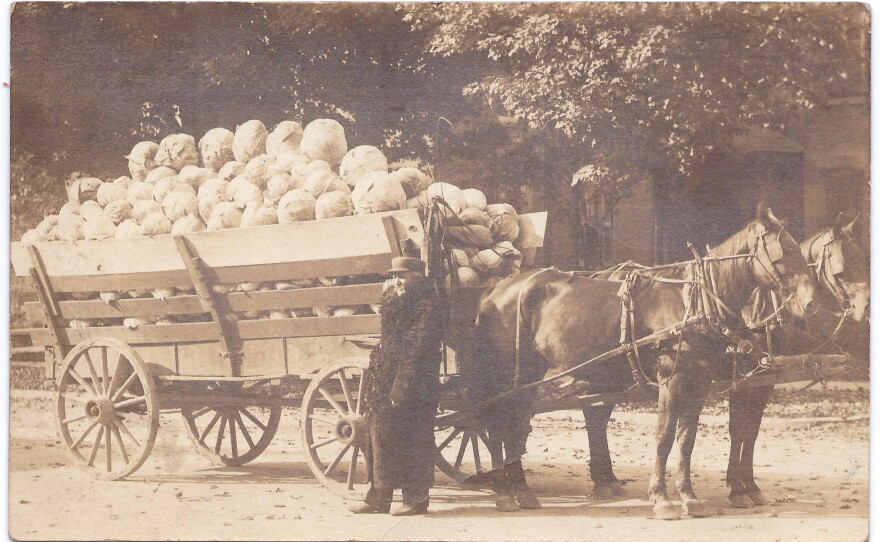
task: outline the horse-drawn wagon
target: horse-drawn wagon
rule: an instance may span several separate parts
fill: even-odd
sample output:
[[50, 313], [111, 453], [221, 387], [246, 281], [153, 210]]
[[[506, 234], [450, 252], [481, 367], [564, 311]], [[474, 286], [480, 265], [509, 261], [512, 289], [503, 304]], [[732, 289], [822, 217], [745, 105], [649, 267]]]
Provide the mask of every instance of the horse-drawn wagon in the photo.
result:
[[[418, 210], [409, 210], [275, 226], [118, 240], [39, 243], [29, 246], [13, 242], [11, 256], [15, 275], [34, 291], [40, 301], [27, 304], [26, 311], [46, 324], [32, 333], [33, 344], [46, 347], [46, 376], [56, 382], [56, 428], [72, 461], [100, 478], [119, 479], [131, 474], [145, 462], [156, 439], [160, 412], [180, 412], [185, 430], [199, 454], [220, 465], [241, 466], [262, 454], [278, 431], [283, 407], [299, 407], [303, 452], [312, 472], [326, 487], [343, 496], [359, 498], [369, 483], [363, 450], [366, 440], [364, 407], [369, 351], [379, 341], [380, 318], [374, 309], [381, 297], [385, 272], [394, 256], [420, 254], [426, 234]], [[454, 348], [446, 347], [441, 370], [442, 394], [436, 426], [438, 468], [457, 482], [490, 469], [487, 433], [464, 398]], [[536, 411], [615, 404], [643, 396], [640, 390], [593, 393], [566, 374], [545, 377]], [[715, 381], [714, 390], [724, 390], [734, 385], [757, 386], [816, 377], [817, 366], [839, 372], [848, 359], [841, 355], [819, 357], [779, 356], [745, 381]], [[545, 239], [546, 212], [519, 216], [521, 233], [517, 244], [528, 266]], [[461, 289], [452, 299], [451, 329], [466, 329], [473, 324], [481, 291]], [[625, 347], [603, 354], [606, 358], [626, 352]]]
[[[416, 209], [274, 226], [117, 240], [12, 244], [11, 258], [16, 278], [39, 299], [24, 306], [31, 320], [45, 325], [32, 331], [33, 345], [45, 347], [45, 378], [56, 381], [56, 429], [72, 461], [101, 479], [120, 479], [135, 472], [149, 456], [159, 425], [159, 413], [180, 412], [185, 430], [199, 454], [220, 465], [241, 466], [262, 454], [278, 431], [283, 407], [300, 407], [303, 448], [310, 468], [323, 483], [340, 494], [358, 496], [368, 483], [362, 452], [365, 434], [362, 401], [369, 350], [377, 343], [381, 317], [375, 311], [392, 257], [419, 254], [424, 238], [423, 224]], [[520, 249], [527, 264], [542, 245], [547, 213], [520, 215]], [[441, 368], [447, 408], [457, 401], [455, 354], [449, 351]], [[474, 432], [459, 432], [442, 445], [476, 444]], [[463, 464], [439, 461], [440, 467], [455, 476]]]

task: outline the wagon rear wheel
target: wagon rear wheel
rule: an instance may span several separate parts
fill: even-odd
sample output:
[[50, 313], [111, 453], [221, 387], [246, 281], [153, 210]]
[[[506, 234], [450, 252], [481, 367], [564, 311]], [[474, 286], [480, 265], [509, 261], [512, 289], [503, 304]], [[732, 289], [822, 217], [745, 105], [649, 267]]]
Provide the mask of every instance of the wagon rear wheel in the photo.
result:
[[348, 499], [361, 499], [366, 494], [370, 480], [364, 449], [369, 444], [369, 431], [367, 426], [365, 398], [369, 382], [368, 359], [351, 359], [341, 361], [330, 366], [318, 373], [307, 388], [303, 401], [300, 420], [304, 453], [312, 473], [331, 491]]
[[[185, 430], [196, 451], [216, 465], [241, 466], [255, 459], [267, 448], [277, 431], [283, 409], [280, 405], [266, 406], [212, 406], [194, 407], [185, 405], [181, 409]], [[233, 395], [237, 390], [233, 389], [228, 392]]]
[[159, 409], [153, 379], [141, 357], [128, 345], [118, 340], [98, 338], [86, 341], [73, 348], [65, 359], [55, 397], [57, 431], [73, 462], [97, 478], [115, 480], [131, 474], [143, 464], [152, 449], [158, 428]]
[[448, 427], [435, 429], [435, 439], [436, 447], [435, 464], [438, 469], [457, 483], [475, 485], [487, 483], [488, 479], [488, 474], [492, 467], [489, 449], [489, 442], [486, 430], [475, 421], [467, 420]]

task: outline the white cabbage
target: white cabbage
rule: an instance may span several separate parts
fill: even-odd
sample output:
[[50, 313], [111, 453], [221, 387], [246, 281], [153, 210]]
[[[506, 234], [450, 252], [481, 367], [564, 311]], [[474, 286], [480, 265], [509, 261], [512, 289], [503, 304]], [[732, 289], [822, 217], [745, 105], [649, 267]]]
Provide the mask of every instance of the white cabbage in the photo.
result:
[[88, 177], [83, 177], [72, 181], [67, 189], [68, 200], [75, 203], [83, 203], [90, 200], [96, 200], [98, 190], [103, 183], [100, 179]]
[[148, 141], [144, 141], [136, 144], [126, 158], [128, 161], [128, 168], [132, 179], [136, 181], [144, 181], [148, 173], [157, 167], [155, 158], [159, 148], [158, 144]]
[[482, 210], [487, 209], [487, 200], [485, 195], [482, 191], [472, 188], [461, 191], [464, 198], [464, 206], [462, 210], [472, 208]]
[[326, 192], [339, 191], [349, 193], [350, 189], [346, 183], [333, 171], [329, 163], [322, 160], [316, 160], [304, 167], [300, 173], [303, 177], [302, 187], [316, 197], [318, 197]]
[[234, 203], [230, 202], [218, 202], [214, 207], [210, 215], [207, 225], [207, 230], [218, 230], [236, 228], [240, 226], [242, 215], [242, 210], [236, 207]]
[[258, 120], [250, 120], [237, 127], [234, 135], [232, 147], [235, 160], [246, 164], [255, 157], [266, 153], [266, 142], [268, 133], [263, 123]]
[[296, 188], [300, 188], [294, 180], [294, 178], [287, 174], [281, 173], [274, 176], [267, 180], [265, 197], [276, 204], [284, 194]]
[[285, 194], [280, 200], [278, 206], [278, 221], [281, 225], [301, 221], [315, 220], [315, 208], [316, 200], [313, 195], [303, 189], [295, 189]]
[[211, 168], [202, 168], [195, 166], [188, 165], [181, 169], [181, 170], [177, 177], [177, 182], [188, 184], [197, 190], [205, 182], [216, 177], [216, 173]]
[[263, 154], [253, 158], [247, 164], [244, 170], [243, 176], [250, 182], [262, 190], [265, 189], [268, 178], [268, 171], [269, 167], [272, 163], [271, 158], [267, 155]]
[[152, 213], [143, 218], [141, 225], [141, 230], [143, 235], [152, 236], [171, 233], [172, 221], [167, 217], [161, 213]]
[[115, 235], [115, 239], [120, 239], [138, 237], [142, 236], [141, 227], [134, 219], [127, 219], [118, 225]]
[[387, 173], [379, 172], [374, 172], [363, 177], [352, 193], [352, 200], [355, 214], [359, 215], [404, 209], [406, 201], [406, 195], [398, 180]]
[[236, 161], [228, 161], [220, 169], [217, 176], [222, 180], [227, 181], [231, 181], [235, 177], [242, 174], [246, 165], [244, 163]]
[[155, 201], [153, 198], [153, 191], [154, 185], [141, 181], [135, 181], [127, 188], [127, 200], [133, 207], [137, 205], [138, 202], [144, 200]]
[[188, 214], [174, 221], [171, 230], [171, 234], [178, 235], [200, 232], [206, 230], [206, 225], [199, 217], [191, 214]]
[[102, 183], [99, 187], [96, 193], [96, 197], [97, 201], [102, 207], [106, 207], [110, 202], [127, 199], [128, 188], [125, 184], [113, 182], [114, 183]]
[[266, 143], [266, 151], [268, 155], [274, 159], [284, 152], [289, 152], [300, 153], [300, 142], [303, 136], [303, 128], [298, 122], [292, 121], [283, 121], [277, 125], [273, 131], [268, 135]]
[[300, 145], [301, 152], [310, 160], [324, 160], [334, 166], [340, 164], [348, 149], [344, 129], [340, 123], [331, 119], [318, 119], [311, 122], [305, 127]]
[[110, 218], [102, 215], [92, 218], [86, 220], [82, 229], [85, 240], [102, 240], [115, 238], [116, 226]]
[[132, 217], [139, 225], [147, 215], [154, 213], [162, 213], [161, 204], [151, 199], [149, 200], [141, 200], [136, 203], [132, 209]]
[[125, 199], [111, 202], [105, 207], [104, 212], [105, 216], [109, 218], [116, 225], [132, 216], [132, 207]]
[[174, 187], [166, 196], [162, 203], [162, 208], [165, 215], [173, 222], [187, 215], [194, 215], [198, 216], [198, 200], [195, 191], [190, 185], [180, 184]]
[[431, 180], [427, 175], [417, 168], [413, 167], [404, 167], [392, 172], [391, 175], [398, 180], [406, 193], [408, 199], [416, 197], [430, 186]]
[[334, 191], [332, 192], [326, 192], [317, 198], [315, 206], [315, 211], [316, 219], [323, 219], [353, 215], [353, 205], [351, 195], [343, 192]]
[[388, 173], [388, 161], [384, 154], [376, 147], [367, 145], [362, 145], [349, 150], [342, 159], [339, 170], [341, 178], [353, 189], [360, 179], [367, 174], [375, 172]]
[[277, 216], [278, 212], [277, 208], [272, 202], [257, 201], [253, 201], [248, 203], [242, 215], [240, 227], [244, 228], [267, 225], [277, 224], [278, 220]]
[[199, 142], [198, 146], [204, 167], [210, 169], [215, 172], [219, 171], [223, 165], [234, 159], [233, 147], [234, 133], [228, 129], [222, 128], [214, 128], [205, 133]]
[[156, 156], [157, 165], [171, 168], [179, 172], [184, 166], [191, 165], [198, 166], [198, 154], [194, 138], [186, 134], [173, 134], [165, 137], [160, 143]]
[[465, 207], [465, 200], [461, 190], [456, 186], [448, 183], [438, 182], [434, 182], [427, 188], [426, 193], [429, 201], [433, 201], [434, 197], [441, 197], [447, 204], [449, 208], [443, 207], [445, 213], [449, 218], [453, 214], [457, 215]]

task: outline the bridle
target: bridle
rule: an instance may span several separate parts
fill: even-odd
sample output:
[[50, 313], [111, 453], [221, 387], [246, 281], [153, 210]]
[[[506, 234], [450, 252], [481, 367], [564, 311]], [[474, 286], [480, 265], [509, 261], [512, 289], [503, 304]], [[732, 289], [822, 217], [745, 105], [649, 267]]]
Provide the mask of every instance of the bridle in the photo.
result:
[[839, 277], [844, 271], [844, 259], [842, 249], [842, 244], [853, 242], [850, 238], [843, 238], [836, 235], [833, 230], [817, 237], [809, 244], [808, 257], [812, 257], [815, 244], [821, 242], [822, 248], [815, 262], [807, 262], [816, 280], [830, 291], [842, 310], [850, 310], [851, 303], [842, 282]]

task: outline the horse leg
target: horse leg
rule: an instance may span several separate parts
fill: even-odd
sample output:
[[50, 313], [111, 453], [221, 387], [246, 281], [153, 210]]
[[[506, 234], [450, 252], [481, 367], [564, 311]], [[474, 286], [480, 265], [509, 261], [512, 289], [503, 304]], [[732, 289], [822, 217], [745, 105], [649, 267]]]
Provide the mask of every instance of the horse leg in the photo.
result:
[[754, 508], [754, 502], [748, 497], [742, 473], [742, 463], [741, 459], [745, 432], [749, 420], [745, 410], [750, 401], [751, 392], [747, 389], [731, 390], [729, 394], [729, 420], [730, 452], [726, 483], [730, 489], [729, 500], [734, 508]]
[[672, 393], [678, 391], [683, 392], [680, 399], [682, 407], [678, 424], [677, 439], [679, 443], [680, 459], [676, 488], [682, 501], [682, 508], [685, 515], [696, 517], [702, 517], [706, 515], [706, 507], [696, 496], [692, 486], [691, 475], [691, 460], [697, 434], [700, 414], [705, 399], [708, 393], [710, 379], [695, 365], [688, 374], [684, 376], [682, 380], [687, 380], [687, 385], [672, 389]]
[[658, 397], [658, 415], [655, 435], [656, 451], [655, 462], [651, 480], [649, 494], [654, 503], [654, 515], [656, 519], [672, 520], [680, 518], [680, 512], [672, 504], [668, 497], [665, 478], [667, 461], [673, 445], [675, 436], [675, 431], [680, 413], [679, 397], [672, 392], [672, 387], [680, 385], [674, 378], [660, 385]]
[[600, 406], [587, 406], [583, 408], [585, 423], [588, 436], [590, 458], [589, 460], [590, 474], [594, 484], [592, 496], [598, 499], [607, 499], [624, 494], [625, 492], [620, 482], [613, 473], [612, 464], [607, 438], [607, 427], [614, 405], [604, 405]]
[[534, 510], [543, 508], [540, 502], [531, 490], [527, 483], [521, 460], [517, 460], [507, 464], [505, 467], [507, 474], [508, 482], [513, 490], [517, 503], [521, 509], [530, 509]]
[[496, 506], [499, 511], [506, 512], [514, 512], [520, 508], [515, 499], [508, 478], [508, 473], [505, 467], [504, 450], [508, 433], [504, 423], [504, 415], [500, 408], [492, 408], [492, 415], [484, 417], [492, 465], [492, 469], [490, 473], [491, 486], [496, 499]]
[[748, 413], [750, 422], [744, 437], [743, 451], [741, 460], [743, 468], [743, 482], [749, 498], [755, 504], [761, 506], [768, 504], [768, 500], [763, 495], [754, 478], [754, 448], [759, 433], [763, 415], [773, 388], [773, 386], [757, 388], [752, 391], [752, 399]]

